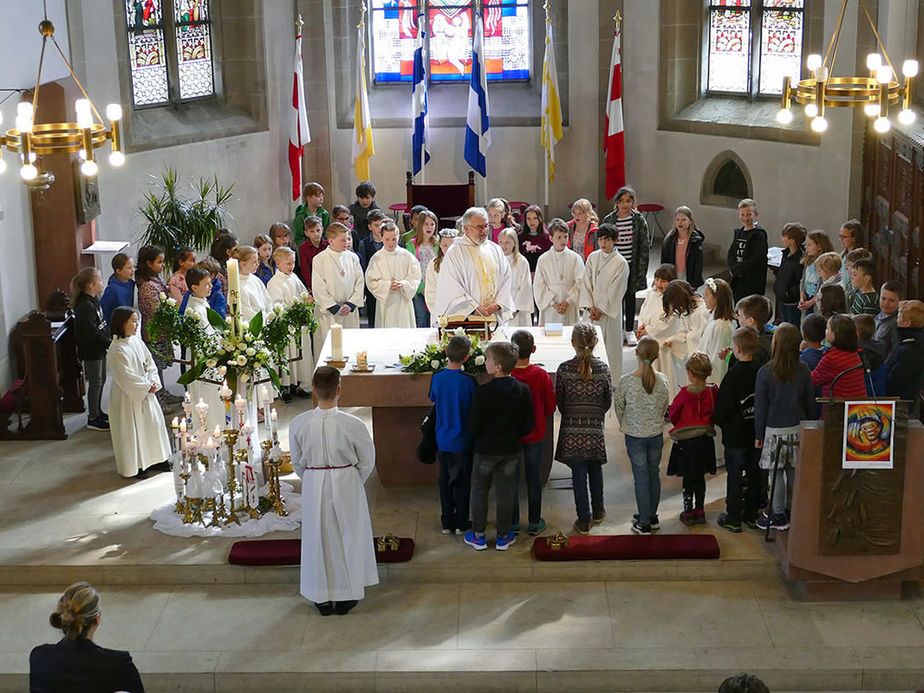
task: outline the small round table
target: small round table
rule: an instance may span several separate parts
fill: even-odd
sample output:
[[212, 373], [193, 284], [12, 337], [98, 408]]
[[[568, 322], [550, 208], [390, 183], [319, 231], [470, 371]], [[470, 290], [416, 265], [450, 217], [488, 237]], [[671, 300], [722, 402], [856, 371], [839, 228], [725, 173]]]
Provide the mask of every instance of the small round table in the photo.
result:
[[396, 223], [400, 221], [402, 215], [407, 211], [409, 207], [406, 203], [396, 203], [391, 205], [387, 208], [393, 213]]
[[666, 235], [660, 222], [658, 213], [664, 209], [663, 205], [655, 204], [639, 204], [636, 209], [644, 215], [649, 226], [650, 231], [649, 236], [649, 248], [653, 244], [654, 234], [651, 230], [652, 224], [651, 225], [650, 215], [654, 215], [654, 222], [660, 232], [661, 232], [662, 240]]

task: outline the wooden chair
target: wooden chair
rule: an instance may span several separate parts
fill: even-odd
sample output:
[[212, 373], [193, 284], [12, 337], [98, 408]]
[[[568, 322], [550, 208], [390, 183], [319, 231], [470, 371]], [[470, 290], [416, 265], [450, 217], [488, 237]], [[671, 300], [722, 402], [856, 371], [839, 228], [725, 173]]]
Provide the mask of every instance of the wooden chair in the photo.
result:
[[475, 188], [474, 171], [469, 170], [468, 175], [468, 182], [464, 184], [441, 185], [437, 184], [414, 184], [411, 172], [406, 172], [407, 206], [405, 224], [407, 227], [411, 209], [416, 205], [424, 205], [439, 218], [441, 226], [455, 226], [456, 221], [469, 208], [475, 205]]

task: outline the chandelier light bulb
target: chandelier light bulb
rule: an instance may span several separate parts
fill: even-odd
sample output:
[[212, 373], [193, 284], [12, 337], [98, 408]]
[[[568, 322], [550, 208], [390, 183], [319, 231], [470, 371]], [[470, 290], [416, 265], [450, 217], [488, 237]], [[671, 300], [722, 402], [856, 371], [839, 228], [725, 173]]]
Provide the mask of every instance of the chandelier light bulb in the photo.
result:
[[883, 65], [878, 68], [876, 74], [877, 81], [881, 84], [890, 84], [892, 77], [892, 69], [887, 65]]
[[916, 115], [914, 111], [910, 109], [903, 109], [898, 115], [898, 121], [903, 125], [909, 125], [913, 124], [916, 118]]
[[880, 113], [880, 108], [878, 104], [874, 102], [869, 102], [864, 107], [864, 112], [867, 116], [872, 117], [876, 116]]
[[777, 122], [781, 124], [786, 125], [790, 124], [793, 120], [793, 112], [789, 109], [781, 109], [776, 113], [776, 118]]
[[96, 162], [92, 160], [82, 162], [81, 167], [81, 172], [84, 176], [91, 177], [96, 176], [98, 172], [98, 166]]
[[814, 70], [814, 77], [817, 82], [824, 82], [828, 80], [829, 73], [828, 68], [824, 66], [820, 66]]
[[866, 61], [866, 65], [868, 69], [872, 72], [876, 72], [882, 64], [882, 56], [878, 53], [871, 53], [867, 55]]
[[918, 75], [919, 67], [918, 61], [913, 59], [909, 59], [904, 61], [902, 68], [902, 72], [905, 77], [914, 77]]
[[92, 125], [92, 119], [91, 106], [89, 100], [85, 99], [78, 99], [75, 103], [77, 125], [81, 129], [89, 129]]
[[122, 117], [122, 107], [118, 104], [109, 104], [106, 109], [106, 113], [107, 117], [110, 121], [119, 121]]
[[119, 151], [114, 151], [109, 154], [109, 163], [114, 167], [119, 167], [123, 165], [125, 161], [125, 157], [123, 153]]
[[20, 170], [20, 174], [23, 180], [28, 181], [35, 179], [38, 174], [38, 170], [33, 164], [27, 164], [22, 166]]
[[31, 102], [25, 101], [20, 101], [17, 106], [17, 117], [22, 117], [32, 119], [34, 115], [33, 108]]
[[816, 104], [812, 103], [807, 103], [804, 108], [805, 115], [810, 118], [815, 118], [818, 114], [818, 109]]
[[813, 131], [820, 133], [827, 131], [828, 124], [827, 120], [823, 117], [814, 117], [811, 122], [811, 127]]
[[884, 117], [878, 117], [874, 122], [874, 128], [877, 132], [881, 133], [885, 133], [890, 129], [891, 125], [890, 121]]
[[807, 57], [806, 64], [808, 70], [813, 71], [822, 65], [822, 58], [820, 54], [811, 54]]

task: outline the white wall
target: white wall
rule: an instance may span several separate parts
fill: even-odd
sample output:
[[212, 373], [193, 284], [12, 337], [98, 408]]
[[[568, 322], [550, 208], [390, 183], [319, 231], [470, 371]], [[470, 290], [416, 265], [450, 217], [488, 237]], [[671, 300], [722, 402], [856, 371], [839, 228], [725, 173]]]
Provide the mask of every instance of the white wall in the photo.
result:
[[[597, 105], [598, 47], [595, 30], [590, 32], [592, 40], [588, 40], [588, 28], [597, 26], [597, 1], [569, 2], [568, 37], [557, 35], [556, 41], [567, 40], [571, 75], [569, 82], [570, 122], [556, 148], [556, 177], [550, 188], [550, 208], [553, 215], [567, 215], [569, 203], [580, 197], [594, 198], [599, 174], [596, 165], [601, 138]], [[544, 195], [544, 151], [540, 146], [539, 126], [531, 127], [492, 127], [492, 144], [487, 154], [487, 198], [496, 196], [542, 204]], [[370, 163], [371, 177], [377, 188], [377, 202], [383, 207], [406, 199], [405, 172], [411, 168], [411, 133], [409, 116], [408, 128], [373, 128], [373, 137], [376, 153]], [[464, 129], [460, 127], [440, 128], [431, 126], [431, 162], [426, 168], [426, 183], [464, 183], [467, 179], [468, 164], [463, 159]], [[333, 188], [326, 197], [330, 200], [352, 200], [357, 181], [353, 170], [351, 153], [352, 129], [337, 129], [336, 116], [332, 108], [330, 112]], [[486, 203], [484, 182], [476, 175], [476, 204]], [[329, 82], [330, 103], [334, 103], [333, 90], [344, 86]], [[329, 38], [328, 55], [333, 56], [333, 47]], [[328, 60], [328, 70], [332, 75], [333, 61]], [[410, 90], [408, 86], [408, 110], [410, 114]], [[352, 82], [344, 88], [353, 89]], [[328, 25], [328, 37], [333, 33]]]
[[[769, 232], [771, 244], [778, 243], [778, 233], [784, 223], [798, 220], [810, 229], [820, 228], [829, 232], [835, 240], [839, 224], [847, 218], [851, 148], [851, 127], [852, 109], [828, 109], [829, 129], [819, 146], [801, 145], [664, 131], [658, 131], [658, 82], [659, 44], [657, 29], [659, 18], [659, 3], [648, 0], [625, 0], [625, 22], [623, 51], [624, 101], [628, 179], [638, 191], [640, 201], [663, 204], [662, 224], [672, 218], [671, 211], [684, 203], [694, 210], [698, 227], [706, 233], [708, 243], [727, 249], [733, 228], [739, 225], [735, 210], [699, 204], [702, 179], [708, 165], [719, 152], [730, 149], [739, 154], [749, 169], [760, 210], [760, 221]], [[838, 66], [854, 65], [856, 38], [856, 4], [850, 3], [847, 10], [838, 57]], [[834, 28], [840, 3], [827, 2], [825, 13], [825, 38], [829, 39]]]

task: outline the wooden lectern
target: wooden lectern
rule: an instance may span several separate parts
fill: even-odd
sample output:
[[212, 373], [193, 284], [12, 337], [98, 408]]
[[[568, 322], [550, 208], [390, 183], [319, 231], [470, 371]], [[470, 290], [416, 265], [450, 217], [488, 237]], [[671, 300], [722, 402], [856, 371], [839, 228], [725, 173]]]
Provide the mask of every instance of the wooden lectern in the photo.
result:
[[[907, 419], [907, 403], [897, 402], [894, 420], [893, 460], [891, 469], [844, 469], [843, 453], [845, 400], [834, 400], [826, 403], [823, 421], [803, 421], [800, 425], [800, 439], [789, 532], [777, 532], [776, 549], [786, 578], [803, 584], [805, 598], [811, 600], [900, 599], [903, 581], [919, 581], [924, 573], [924, 503], [924, 427], [919, 421]], [[869, 403], [889, 401], [869, 399]]]

